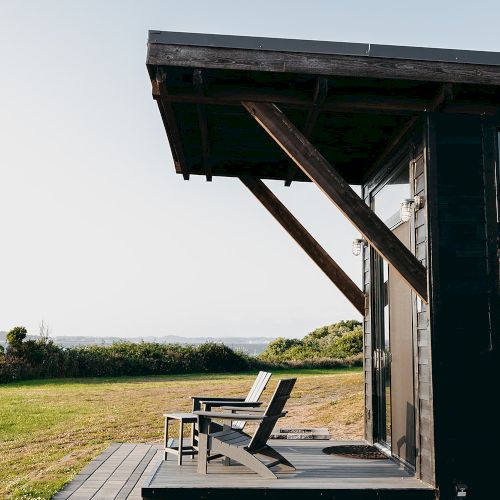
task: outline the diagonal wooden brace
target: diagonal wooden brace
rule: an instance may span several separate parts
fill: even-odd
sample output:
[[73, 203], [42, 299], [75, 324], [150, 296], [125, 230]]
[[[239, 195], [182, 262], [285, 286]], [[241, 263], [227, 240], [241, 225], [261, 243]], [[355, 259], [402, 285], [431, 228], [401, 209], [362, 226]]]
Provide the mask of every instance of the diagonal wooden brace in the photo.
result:
[[418, 260], [391, 231], [376, 214], [372, 211], [333, 167], [282, 112], [276, 105], [267, 103], [241, 102], [247, 110], [285, 152], [298, 166], [325, 194], [344, 214], [350, 221], [364, 236], [370, 244], [401, 276], [416, 293], [427, 303], [427, 273], [425, 268]]
[[322, 247], [290, 212], [283, 204], [261, 180], [250, 176], [239, 177], [243, 183], [255, 196], [320, 268], [363, 316], [365, 313], [365, 295], [360, 289]]

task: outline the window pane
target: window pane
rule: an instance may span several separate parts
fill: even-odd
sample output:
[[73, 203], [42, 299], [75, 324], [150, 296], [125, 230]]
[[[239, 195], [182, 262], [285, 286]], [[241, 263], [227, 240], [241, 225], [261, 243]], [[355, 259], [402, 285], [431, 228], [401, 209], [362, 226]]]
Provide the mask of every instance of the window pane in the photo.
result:
[[401, 201], [411, 197], [411, 192], [409, 178], [409, 168], [403, 168], [374, 196], [374, 212], [391, 228], [400, 221], [399, 213]]

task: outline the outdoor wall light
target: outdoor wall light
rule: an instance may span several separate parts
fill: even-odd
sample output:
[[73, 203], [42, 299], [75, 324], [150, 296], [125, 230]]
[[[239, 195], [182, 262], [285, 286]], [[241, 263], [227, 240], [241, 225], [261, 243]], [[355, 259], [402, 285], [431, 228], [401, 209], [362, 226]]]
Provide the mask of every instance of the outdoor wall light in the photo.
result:
[[353, 255], [358, 256], [360, 255], [363, 247], [367, 246], [367, 242], [366, 240], [362, 238], [357, 238], [359, 239], [354, 239], [352, 245], [352, 251]]
[[404, 222], [409, 221], [414, 211], [419, 209], [423, 207], [423, 197], [419, 196], [416, 196], [413, 198], [404, 199], [401, 203], [400, 208], [400, 219]]

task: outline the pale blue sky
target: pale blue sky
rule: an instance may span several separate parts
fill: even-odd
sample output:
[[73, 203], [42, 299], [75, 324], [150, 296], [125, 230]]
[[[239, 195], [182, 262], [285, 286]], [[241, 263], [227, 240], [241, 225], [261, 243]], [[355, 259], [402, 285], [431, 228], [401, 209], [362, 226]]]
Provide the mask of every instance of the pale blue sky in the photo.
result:
[[[44, 1], [0, 0], [0, 331], [22, 323], [35, 334], [42, 319], [48, 322], [54, 335], [151, 335], [222, 336], [233, 335], [300, 336], [319, 325], [359, 316], [316, 266], [236, 180], [216, 178], [210, 185], [198, 177], [186, 182], [174, 174], [171, 156], [145, 68], [147, 30], [152, 29], [459, 48], [500, 51], [500, 1], [457, 2], [445, 1], [260, 1]], [[351, 255], [351, 240], [358, 235], [314, 186], [294, 184], [291, 189], [276, 183], [268, 184], [358, 283], [360, 276], [360, 260]]]

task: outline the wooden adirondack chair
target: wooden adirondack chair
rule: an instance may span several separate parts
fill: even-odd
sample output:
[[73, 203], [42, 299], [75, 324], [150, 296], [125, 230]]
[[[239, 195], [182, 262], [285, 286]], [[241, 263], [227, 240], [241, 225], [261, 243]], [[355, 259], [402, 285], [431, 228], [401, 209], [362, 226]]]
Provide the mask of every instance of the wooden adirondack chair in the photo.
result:
[[[267, 385], [268, 382], [272, 375], [272, 373], [260, 371], [257, 376], [250, 390], [245, 398], [223, 397], [197, 396], [192, 396], [193, 404], [193, 412], [201, 410], [209, 411], [214, 407], [218, 407], [227, 405], [236, 406], [242, 408], [254, 408], [261, 405], [260, 398]], [[241, 420], [232, 421], [232, 427], [236, 429], [243, 429], [245, 422]], [[216, 429], [220, 430], [221, 427], [215, 424], [212, 430]]]
[[[208, 462], [216, 458], [225, 457], [246, 466], [264, 478], [278, 478], [269, 468], [279, 464], [295, 469], [293, 465], [277, 451], [268, 445], [267, 442], [278, 419], [286, 414], [283, 410], [297, 379], [285, 379], [279, 381], [274, 393], [266, 409], [243, 409], [237, 406], [223, 406], [224, 413], [201, 411], [194, 411], [198, 416], [199, 433], [198, 450], [198, 472], [206, 475]], [[227, 422], [232, 420], [236, 417], [242, 421], [255, 421], [260, 423], [252, 437], [241, 430], [225, 425], [221, 431], [215, 432], [210, 432], [210, 424], [212, 419], [221, 419]], [[259, 459], [257, 455], [273, 459], [272, 463], [266, 463]], [[244, 411], [245, 413], [235, 413]]]

